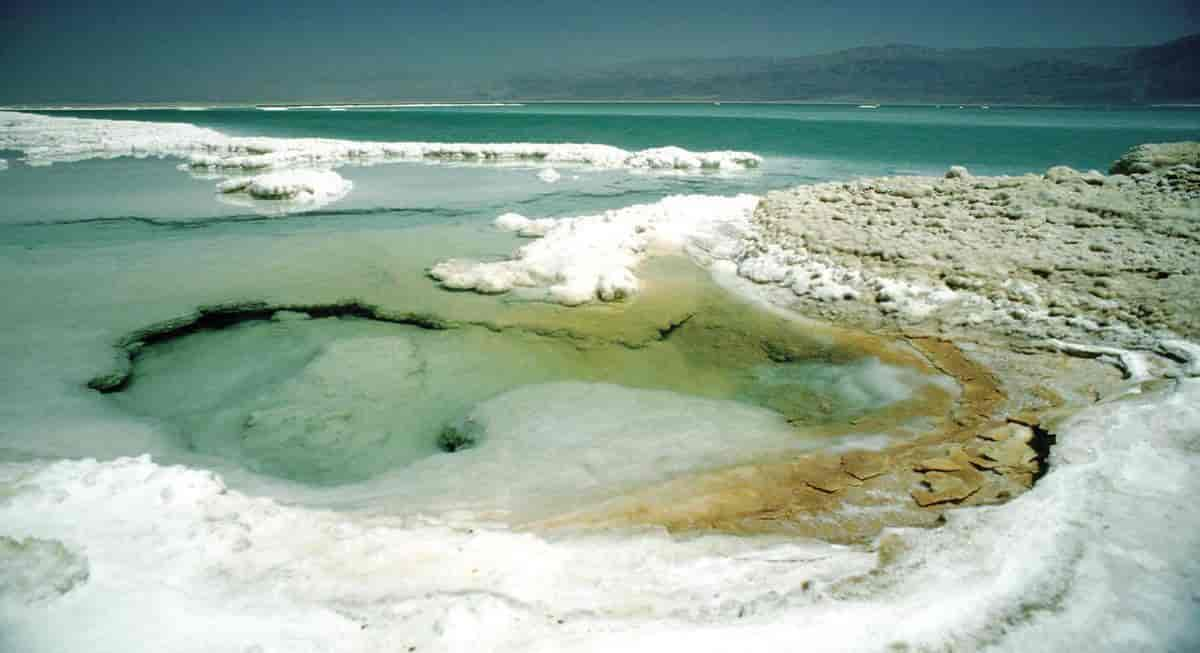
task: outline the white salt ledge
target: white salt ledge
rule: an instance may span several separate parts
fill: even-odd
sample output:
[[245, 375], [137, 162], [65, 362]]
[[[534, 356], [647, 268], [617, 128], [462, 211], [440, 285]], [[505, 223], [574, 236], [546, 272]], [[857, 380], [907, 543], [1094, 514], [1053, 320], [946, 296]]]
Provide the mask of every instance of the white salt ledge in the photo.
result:
[[754, 153], [733, 151], [693, 152], [672, 146], [632, 152], [608, 145], [565, 143], [494, 143], [370, 142], [315, 138], [229, 137], [213, 130], [182, 123], [160, 123], [55, 117], [15, 112], [0, 112], [0, 149], [22, 150], [31, 166], [96, 158], [137, 157], [172, 157], [185, 159], [187, 168], [221, 170], [264, 170], [310, 166], [329, 166], [411, 160], [435, 160], [473, 162], [523, 162], [585, 165], [603, 168], [692, 170], [743, 170], [759, 167], [763, 159]]
[[759, 198], [750, 194], [733, 197], [695, 196], [672, 196], [652, 204], [636, 205], [595, 215], [553, 220], [545, 219], [534, 221], [516, 214], [506, 214], [497, 219], [496, 226], [528, 236], [541, 234], [543, 238], [519, 248], [510, 260], [495, 262], [451, 260], [436, 264], [429, 273], [447, 288], [473, 290], [483, 293], [503, 293], [518, 288], [542, 289], [544, 300], [571, 306], [597, 301], [615, 301], [634, 295], [640, 286], [634, 270], [650, 250], [680, 253], [690, 244], [705, 250], [712, 250], [722, 228], [737, 231], [748, 223]]

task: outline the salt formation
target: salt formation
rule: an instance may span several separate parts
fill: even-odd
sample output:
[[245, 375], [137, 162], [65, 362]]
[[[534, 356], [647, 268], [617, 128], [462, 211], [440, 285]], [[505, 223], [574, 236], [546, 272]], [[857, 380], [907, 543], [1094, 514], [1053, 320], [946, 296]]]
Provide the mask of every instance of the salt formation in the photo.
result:
[[[808, 596], [802, 590], [782, 599], [787, 606], [760, 620], [651, 625], [596, 634], [596, 625], [568, 640], [575, 651], [661, 646], [722, 650], [753, 642], [783, 648], [802, 640], [818, 650], [937, 649], [1058, 650], [1084, 639], [1106, 650], [1183, 650], [1200, 645], [1192, 589], [1200, 567], [1191, 554], [1200, 544], [1191, 497], [1196, 493], [1200, 415], [1198, 291], [1195, 246], [1200, 240], [1200, 172], [1187, 163], [1200, 147], [1189, 144], [1138, 148], [1113, 168], [1137, 175], [1082, 173], [1063, 167], [1017, 178], [977, 178], [956, 167], [943, 178], [890, 178], [804, 187], [768, 194], [747, 223], [729, 220], [736, 229], [712, 230], [687, 249], [698, 261], [743, 279], [739, 288], [805, 314], [894, 332], [1006, 343], [1019, 351], [1040, 350], [1111, 361], [1129, 378], [1125, 396], [1107, 398], [1056, 426], [1050, 473], [1028, 492], [1002, 506], [944, 513], [950, 524], [933, 532], [894, 530], [877, 540], [881, 566], [868, 575], [849, 574]], [[973, 493], [980, 468], [1020, 478], [1034, 475], [1030, 427], [1010, 421], [915, 467], [927, 481], [911, 495], [918, 504], [954, 503]], [[462, 267], [467, 276], [522, 265], [524, 248], [510, 261]], [[558, 233], [564, 252], [571, 247], [569, 218], [546, 229], [546, 240]], [[534, 236], [529, 220], [509, 216], [497, 225]], [[604, 252], [610, 247], [604, 238], [582, 238]], [[1153, 381], [1165, 373], [1178, 379], [1171, 384]], [[685, 492], [681, 504], [701, 499]]]
[[942, 334], [969, 337], [980, 332], [1047, 342], [1053, 339], [1149, 349], [1168, 333], [1194, 338], [1200, 335], [1200, 312], [1178, 308], [1200, 304], [1196, 246], [1200, 239], [1200, 170], [1180, 164], [1149, 175], [1101, 175], [1056, 166], [1043, 175], [992, 178], [950, 174], [945, 178], [887, 178], [813, 185], [768, 194], [756, 210], [740, 252], [730, 260], [740, 274], [784, 304], [837, 322], [896, 328], [923, 324]]
[[942, 529], [892, 530], [871, 547], [848, 547], [785, 539], [708, 536], [673, 538], [657, 532], [566, 537], [426, 519], [405, 521], [307, 509], [230, 491], [211, 472], [156, 465], [146, 458], [0, 466], [0, 483], [7, 496], [0, 513], [5, 530], [85, 548], [92, 563], [87, 583], [74, 585], [69, 600], [1, 610], [0, 641], [13, 650], [85, 650], [99, 647], [126, 650], [395, 650], [397, 641], [420, 650], [650, 650], [682, 646], [699, 651], [728, 650], [748, 641], [781, 649], [799, 641], [816, 650], [958, 649], [1061, 650], [1086, 640], [1097, 650], [1190, 650], [1200, 643], [1193, 611], [1200, 529], [1194, 526], [1200, 382], [1188, 378], [1173, 392], [1163, 389], [1095, 406], [1062, 426], [1053, 471], [1031, 491], [1002, 506], [950, 512]]
[[254, 176], [230, 179], [219, 183], [217, 187], [219, 192], [227, 195], [234, 194], [244, 194], [256, 200], [285, 200], [302, 203], [323, 204], [331, 202], [344, 196], [352, 187], [352, 183], [345, 179], [335, 172], [327, 170], [287, 170]]
[[699, 170], [741, 170], [759, 167], [763, 159], [753, 153], [732, 151], [692, 152], [672, 147], [631, 152], [613, 146], [594, 144], [501, 143], [497, 144], [409, 142], [369, 142], [316, 138], [229, 137], [210, 129], [179, 123], [160, 123], [55, 117], [0, 111], [0, 149], [21, 150], [30, 166], [98, 158], [135, 157], [170, 157], [183, 159], [188, 170], [247, 171], [353, 164], [363, 165], [391, 161], [435, 160], [469, 162], [519, 162], [587, 165], [601, 168]]
[[66, 547], [61, 541], [32, 538], [15, 539], [11, 537], [0, 535], [0, 606], [6, 602], [29, 605], [42, 603], [56, 599], [86, 582], [89, 576], [89, 566], [86, 558]]
[[552, 168], [545, 168], [540, 171], [537, 176], [541, 180], [547, 183], [553, 184], [561, 179], [561, 174]]
[[1177, 302], [1200, 303], [1194, 246], [1200, 239], [1200, 170], [1182, 164], [1151, 175], [1101, 175], [1057, 167], [1038, 177], [972, 177], [965, 170], [953, 170], [944, 179], [903, 177], [820, 184], [770, 193], [756, 206], [755, 198], [678, 197], [595, 216], [532, 220], [513, 213], [496, 219], [497, 227], [541, 240], [518, 249], [511, 260], [496, 262], [447, 261], [432, 268], [431, 275], [448, 287], [494, 293], [525, 287], [549, 287], [549, 300], [571, 305], [625, 298], [637, 290], [636, 269], [650, 243], [665, 236], [703, 264], [735, 269], [741, 277], [772, 290], [780, 302], [833, 321], [879, 326], [935, 323], [940, 334], [967, 334], [984, 330], [1001, 335], [1072, 341], [1098, 340], [1112, 345], [1154, 348], [1158, 331], [1187, 335], [1200, 333], [1200, 313], [1172, 309]]
[[543, 236], [558, 223], [553, 218], [531, 219], [516, 213], [505, 213], [495, 219], [494, 224], [499, 229], [515, 232], [520, 236], [531, 238]]
[[521, 288], [542, 289], [547, 300], [571, 306], [597, 301], [614, 301], [629, 297], [637, 292], [640, 283], [633, 270], [651, 249], [679, 252], [686, 246], [711, 240], [714, 233], [739, 229], [747, 223], [758, 198], [750, 195], [741, 195], [731, 198], [700, 196], [672, 196], [654, 204], [638, 205], [601, 214], [547, 221], [533, 221], [515, 214], [507, 214], [497, 219], [498, 226], [529, 236], [541, 235], [540, 239], [521, 247], [511, 260], [496, 262], [452, 260], [436, 264], [429, 274], [448, 288], [473, 290], [484, 293], [501, 293]]
[[1200, 167], [1200, 142], [1173, 142], [1168, 143], [1144, 144], [1134, 147], [1113, 164], [1110, 171], [1114, 174], [1130, 174], [1149, 173], [1159, 169], [1185, 165], [1193, 167]]

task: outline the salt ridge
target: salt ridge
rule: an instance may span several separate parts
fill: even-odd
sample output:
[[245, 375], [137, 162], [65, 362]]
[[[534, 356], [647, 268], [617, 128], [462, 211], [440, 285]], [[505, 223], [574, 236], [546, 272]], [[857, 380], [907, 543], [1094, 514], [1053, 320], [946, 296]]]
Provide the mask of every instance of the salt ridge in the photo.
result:
[[759, 167], [763, 159], [753, 153], [732, 151], [692, 152], [675, 147], [655, 148], [632, 152], [608, 145], [563, 143], [494, 143], [368, 142], [315, 138], [229, 137], [213, 130], [182, 123], [161, 123], [58, 117], [0, 111], [0, 148], [23, 151], [30, 166], [99, 158], [134, 157], [170, 157], [184, 159], [186, 168], [202, 170], [269, 170], [285, 168], [379, 163], [388, 161], [427, 160], [474, 162], [518, 162], [574, 164], [604, 168], [662, 170], [743, 170]]

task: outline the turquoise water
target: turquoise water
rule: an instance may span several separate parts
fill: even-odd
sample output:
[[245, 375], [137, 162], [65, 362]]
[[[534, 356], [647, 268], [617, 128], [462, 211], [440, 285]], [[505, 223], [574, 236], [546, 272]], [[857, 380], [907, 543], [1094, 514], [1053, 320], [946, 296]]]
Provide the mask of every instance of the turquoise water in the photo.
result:
[[[336, 218], [341, 229], [487, 220], [510, 210], [535, 218], [579, 214], [653, 201], [678, 193], [732, 194], [742, 192], [759, 193], [800, 184], [868, 176], [907, 174], [939, 175], [950, 165], [965, 165], [978, 174], [1021, 174], [1062, 164], [1081, 169], [1104, 169], [1128, 148], [1139, 143], [1200, 138], [1200, 110], [1166, 109], [1118, 110], [1097, 109], [884, 107], [872, 111], [850, 106], [793, 105], [613, 104], [542, 104], [510, 107], [474, 107], [331, 111], [326, 109], [267, 111], [253, 109], [54, 111], [47, 115], [143, 121], [187, 122], [240, 136], [320, 137], [381, 141], [494, 142], [588, 142], [634, 149], [672, 145], [694, 150], [744, 149], [767, 157], [762, 169], [735, 175], [651, 175], [589, 169], [567, 172], [567, 178], [555, 185], [542, 183], [525, 167], [401, 163], [370, 167], [343, 166], [338, 172], [356, 184], [349, 196], [321, 209], [292, 215], [286, 226], [272, 223], [271, 230], [311, 229], [314, 218]], [[170, 225], [232, 219], [251, 229], [263, 216], [219, 201], [212, 180], [197, 179], [175, 170], [176, 161], [143, 160], [89, 161], [33, 169], [21, 164], [18, 152], [0, 152], [12, 165], [0, 175], [0, 224], [134, 219], [140, 231], [151, 221]], [[60, 232], [49, 236], [34, 229], [19, 232], [19, 239], [70, 237]], [[0, 240], [18, 237], [14, 232], [0, 232]]]
[[315, 110], [264, 111], [245, 109], [187, 112], [158, 110], [57, 112], [53, 115], [195, 123], [235, 135], [309, 136], [362, 140], [466, 142], [599, 142], [632, 150], [669, 144], [695, 150], [733, 149], [754, 151], [760, 155], [848, 164], [849, 171], [836, 167], [829, 175], [838, 176], [861, 166], [866, 175], [889, 169], [923, 171], [961, 164], [994, 174], [1016, 174], [1060, 164], [1085, 169], [1104, 169], [1127, 148], [1143, 142], [1200, 138], [1200, 109], [1097, 109], [1033, 108], [883, 107], [873, 111], [845, 105], [683, 104], [539, 104], [514, 107], [360, 110], [343, 111]]

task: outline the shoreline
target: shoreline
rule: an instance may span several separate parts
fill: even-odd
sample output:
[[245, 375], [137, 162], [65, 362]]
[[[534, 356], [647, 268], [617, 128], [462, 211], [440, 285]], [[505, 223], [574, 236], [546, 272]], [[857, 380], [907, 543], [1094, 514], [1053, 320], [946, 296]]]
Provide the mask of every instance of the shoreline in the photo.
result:
[[[945, 179], [888, 178], [821, 184], [773, 192], [759, 202], [744, 248], [730, 260], [707, 261], [713, 272], [734, 278], [730, 291], [839, 328], [856, 329], [910, 344], [961, 384], [965, 397], [956, 403], [949, 424], [923, 438], [847, 458], [828, 452], [801, 456], [784, 463], [744, 466], [678, 480], [531, 525], [535, 528], [607, 528], [635, 525], [752, 533], [785, 533], [841, 542], [866, 541], [890, 526], [936, 525], [945, 509], [1010, 500], [1046, 473], [1046, 458], [1031, 455], [1033, 438], [1052, 438], [1061, 425], [1088, 413], [1091, 407], [1161, 381], [1200, 375], [1199, 326], [1188, 321], [1200, 299], [1191, 293], [1198, 271], [1190, 244], [1200, 240], [1195, 222], [1200, 204], [1200, 144], [1137, 147], [1115, 164], [1112, 177], [1055, 167], [1043, 176], [973, 179], [965, 169], [952, 168]], [[1013, 248], [972, 246], [958, 239], [964, 228], [1012, 243], [1012, 225], [1041, 212], [1032, 227], [1041, 239], [1077, 246], [1062, 257], [1073, 262], [1061, 267], [1015, 260]], [[979, 456], [980, 440], [996, 454], [996, 431], [1023, 433], [1002, 455], [1014, 465], [1007, 473], [1028, 483], [1005, 487], [996, 480], [997, 456]], [[1141, 263], [1136, 250], [1111, 245], [1127, 226], [1136, 226], [1158, 265]], [[890, 514], [842, 523], [838, 518], [873, 505], [872, 491], [893, 496]], [[1139, 308], [1137, 313], [1087, 315], [1116, 306], [1146, 306], [1163, 301], [1161, 312]], [[900, 227], [901, 239], [887, 231], [862, 239], [880, 220]], [[978, 253], [967, 260], [939, 253], [946, 246]], [[1067, 231], [1056, 230], [1055, 210], [1066, 216]], [[1099, 255], [1095, 272], [1087, 268], [1086, 253]], [[865, 479], [849, 469], [858, 464], [872, 469]], [[984, 202], [1000, 197], [1005, 205], [989, 210]], [[891, 254], [886, 248], [907, 246], [915, 251]], [[967, 214], [967, 205], [988, 209]], [[956, 322], [967, 311], [972, 320]]]

